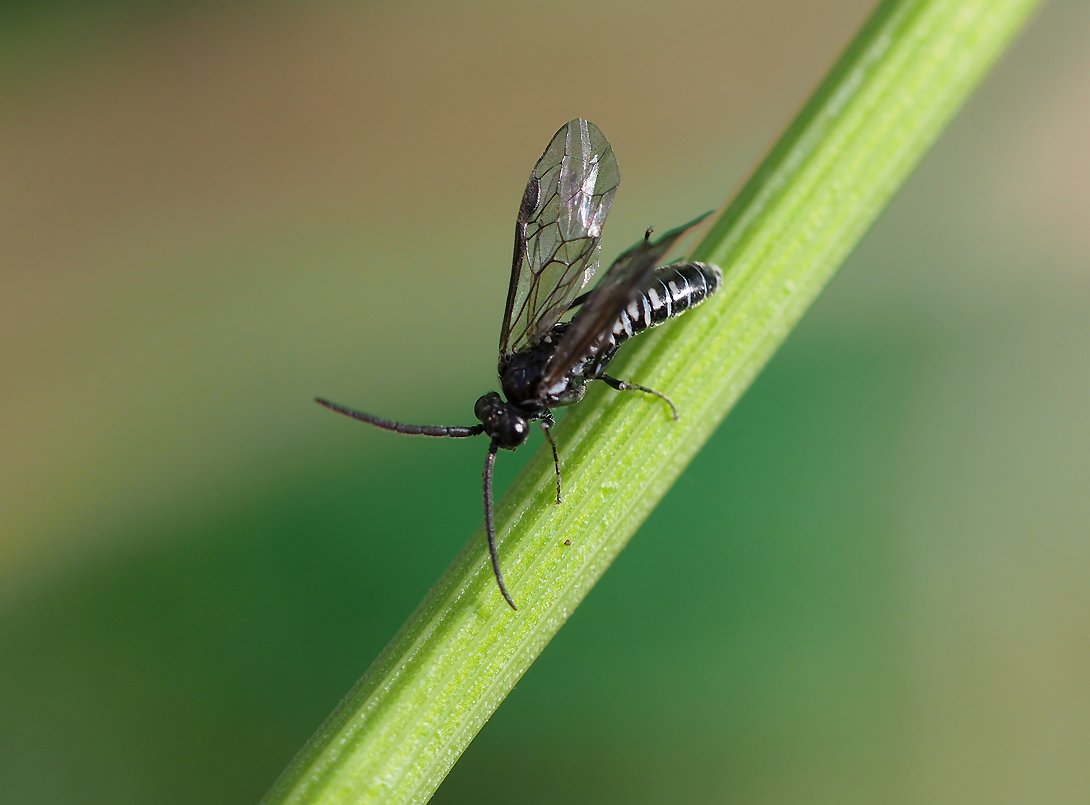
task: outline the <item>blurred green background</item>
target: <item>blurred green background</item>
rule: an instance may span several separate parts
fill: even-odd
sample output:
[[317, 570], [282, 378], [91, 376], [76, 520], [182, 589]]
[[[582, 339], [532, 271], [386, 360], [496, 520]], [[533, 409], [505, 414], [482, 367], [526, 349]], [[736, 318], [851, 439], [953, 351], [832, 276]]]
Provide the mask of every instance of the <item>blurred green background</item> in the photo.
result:
[[[479, 523], [480, 444], [401, 439], [341, 420], [309, 402], [316, 394], [409, 421], [468, 423], [475, 396], [491, 388], [515, 211], [528, 171], [555, 128], [577, 114], [598, 122], [616, 147], [624, 180], [604, 242], [609, 257], [650, 225], [673, 226], [732, 195], [869, 12], [871, 2], [555, 3], [178, 4], [158, 2], [9, 4], [0, 33], [0, 436], [0, 798], [9, 803], [230, 803], [255, 801], [389, 638]], [[779, 355], [452, 772], [436, 802], [1090, 802], [1090, 275], [1090, 83], [1090, 3], [1058, 0], [1047, 7], [952, 126]], [[528, 455], [501, 461], [501, 489]]]

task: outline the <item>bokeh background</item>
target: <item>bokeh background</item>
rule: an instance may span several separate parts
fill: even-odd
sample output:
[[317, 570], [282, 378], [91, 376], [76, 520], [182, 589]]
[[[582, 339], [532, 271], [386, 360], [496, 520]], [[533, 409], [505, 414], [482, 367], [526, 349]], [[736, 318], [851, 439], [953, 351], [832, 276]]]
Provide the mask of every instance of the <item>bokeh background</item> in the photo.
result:
[[[231, 803], [256, 801], [478, 527], [481, 445], [398, 439], [334, 417], [309, 402], [314, 393], [412, 421], [468, 422], [475, 396], [491, 388], [514, 214], [528, 171], [555, 128], [576, 114], [596, 120], [613, 142], [625, 178], [604, 241], [609, 256], [649, 225], [670, 226], [718, 205], [739, 186], [871, 9], [865, 0], [636, 3], [180, 3], [8, 3], [0, 44], [0, 796], [11, 803]], [[436, 802], [1090, 802], [1090, 224], [1090, 4], [1054, 0], [984, 84], [766, 371], [456, 767]], [[525, 457], [503, 456], [501, 488]]]

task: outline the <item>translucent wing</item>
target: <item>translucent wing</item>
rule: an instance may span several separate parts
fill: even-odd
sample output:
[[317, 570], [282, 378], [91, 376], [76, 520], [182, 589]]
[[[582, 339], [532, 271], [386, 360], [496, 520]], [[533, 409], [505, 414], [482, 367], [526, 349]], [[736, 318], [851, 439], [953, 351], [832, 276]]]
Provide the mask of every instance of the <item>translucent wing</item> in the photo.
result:
[[601, 231], [619, 184], [619, 171], [613, 150], [599, 128], [587, 120], [574, 119], [561, 128], [554, 136], [531, 173], [521, 204], [516, 225], [512, 273], [500, 337], [499, 356], [501, 367], [511, 354], [542, 339], [569, 308], [572, 300], [596, 272]]
[[663, 261], [667, 253], [680, 238], [707, 218], [709, 212], [678, 228], [669, 231], [652, 242], [649, 229], [644, 240], [622, 253], [612, 264], [599, 283], [582, 301], [580, 309], [563, 335], [545, 369], [542, 386], [548, 388], [564, 380], [572, 368], [595, 347], [600, 348], [607, 340], [624, 307], [652, 283], [654, 271]]

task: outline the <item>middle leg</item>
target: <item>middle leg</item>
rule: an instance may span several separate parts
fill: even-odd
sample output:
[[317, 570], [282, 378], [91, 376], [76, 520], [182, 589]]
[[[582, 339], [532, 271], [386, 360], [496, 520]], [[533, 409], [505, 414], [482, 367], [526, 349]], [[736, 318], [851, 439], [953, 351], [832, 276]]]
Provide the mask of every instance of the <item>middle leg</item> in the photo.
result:
[[561, 473], [557, 445], [551, 431], [552, 427], [555, 425], [555, 418], [547, 411], [540, 421], [540, 425], [544, 435], [551, 447], [553, 456], [556, 475], [556, 503], [561, 505], [562, 499]]

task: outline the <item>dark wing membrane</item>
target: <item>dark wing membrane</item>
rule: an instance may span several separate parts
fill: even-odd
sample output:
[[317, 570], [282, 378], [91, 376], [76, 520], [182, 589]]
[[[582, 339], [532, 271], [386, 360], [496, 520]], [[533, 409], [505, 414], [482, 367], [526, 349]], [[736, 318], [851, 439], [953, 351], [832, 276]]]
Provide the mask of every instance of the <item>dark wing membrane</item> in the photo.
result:
[[649, 230], [644, 240], [624, 252], [615, 260], [596, 287], [582, 299], [582, 305], [561, 338], [545, 369], [542, 386], [548, 388], [564, 380], [570, 371], [582, 358], [602, 347], [607, 340], [623, 309], [653, 282], [654, 270], [663, 263], [667, 253], [680, 238], [707, 218], [709, 212], [678, 228], [668, 231], [656, 240], [651, 240]]
[[599, 128], [589, 121], [575, 118], [556, 133], [530, 175], [519, 211], [516, 227], [512, 272], [499, 346], [501, 366], [510, 354], [537, 342], [551, 330], [595, 272], [602, 228], [619, 184], [619, 171], [613, 150]]

